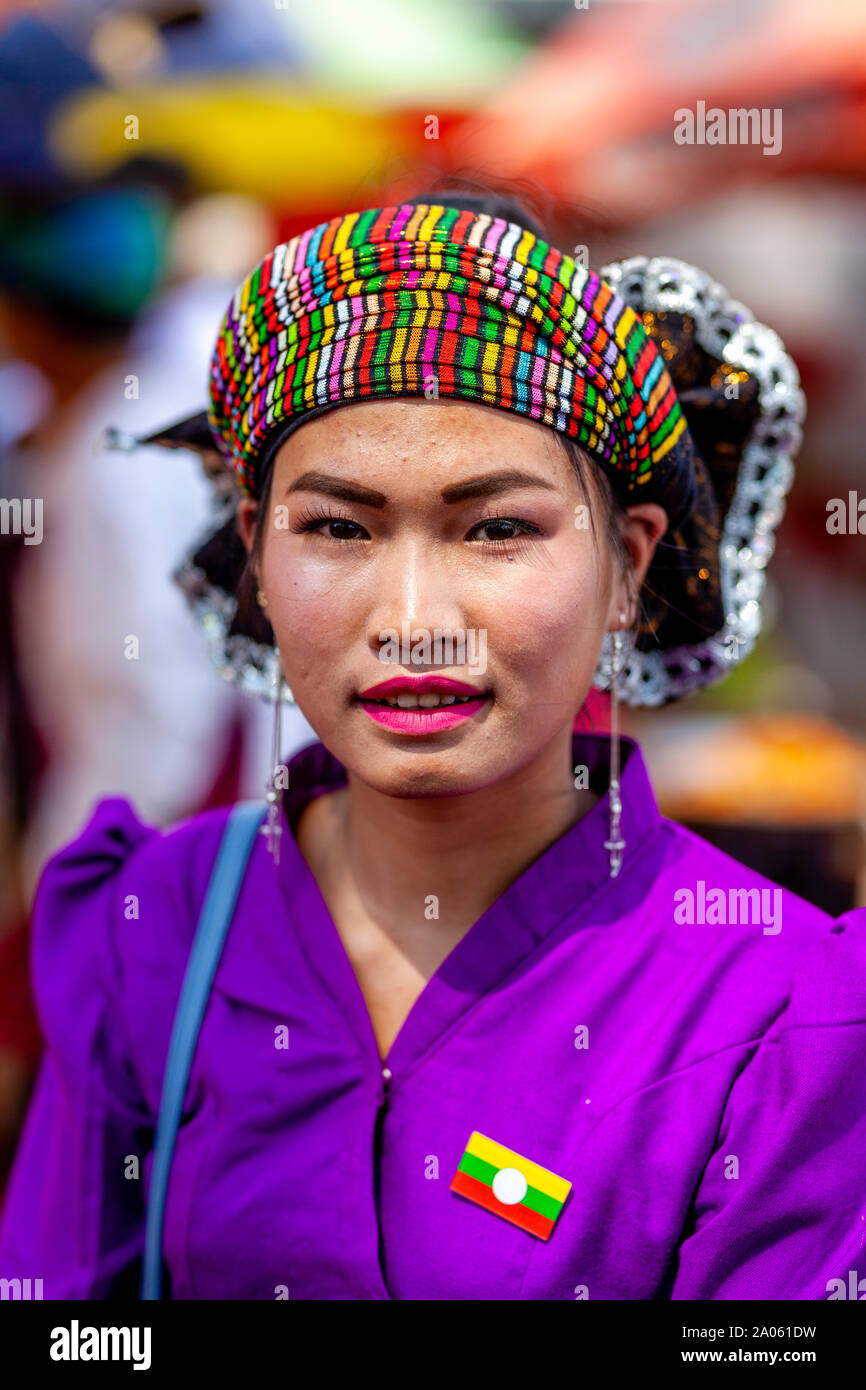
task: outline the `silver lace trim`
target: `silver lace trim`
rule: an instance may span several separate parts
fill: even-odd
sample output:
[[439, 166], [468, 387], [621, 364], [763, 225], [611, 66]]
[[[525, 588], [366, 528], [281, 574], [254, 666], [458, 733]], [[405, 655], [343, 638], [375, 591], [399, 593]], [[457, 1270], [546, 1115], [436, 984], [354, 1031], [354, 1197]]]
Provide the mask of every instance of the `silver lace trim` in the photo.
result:
[[[720, 577], [725, 619], [719, 632], [699, 643], [643, 653], [633, 648], [619, 682], [620, 697], [631, 706], [657, 706], [723, 678], [751, 653], [760, 630], [766, 566], [775, 548], [774, 532], [785, 512], [785, 499], [794, 478], [793, 458], [800, 446], [806, 407], [796, 366], [778, 336], [700, 269], [675, 259], [635, 257], [603, 267], [599, 274], [635, 311], [647, 310], [689, 314], [694, 319], [698, 343], [711, 355], [757, 378], [761, 412], [745, 441], [734, 496], [723, 524], [720, 545]], [[612, 634], [606, 634], [593, 682], [601, 691], [611, 688]]]
[[[218, 674], [246, 694], [273, 701], [280, 669], [280, 656], [275, 648], [243, 635], [228, 635], [237, 610], [237, 598], [208, 582], [204, 572], [193, 564], [192, 555], [236, 512], [239, 493], [231, 474], [227, 471], [216, 486], [213, 502], [213, 519], [172, 574], [173, 581], [181, 588], [194, 615], [204, 631], [211, 660]], [[293, 704], [295, 699], [284, 681], [282, 703]]]

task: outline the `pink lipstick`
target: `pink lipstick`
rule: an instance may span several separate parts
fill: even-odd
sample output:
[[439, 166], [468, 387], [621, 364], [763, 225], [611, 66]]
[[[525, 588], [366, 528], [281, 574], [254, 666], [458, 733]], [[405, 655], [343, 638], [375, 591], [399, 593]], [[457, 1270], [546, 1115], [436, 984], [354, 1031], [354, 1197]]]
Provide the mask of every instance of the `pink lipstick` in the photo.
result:
[[356, 698], [365, 712], [378, 723], [393, 731], [411, 734], [428, 734], [449, 729], [475, 716], [492, 698], [489, 691], [480, 691], [472, 685], [441, 676], [427, 675], [415, 678], [398, 676], [365, 689]]

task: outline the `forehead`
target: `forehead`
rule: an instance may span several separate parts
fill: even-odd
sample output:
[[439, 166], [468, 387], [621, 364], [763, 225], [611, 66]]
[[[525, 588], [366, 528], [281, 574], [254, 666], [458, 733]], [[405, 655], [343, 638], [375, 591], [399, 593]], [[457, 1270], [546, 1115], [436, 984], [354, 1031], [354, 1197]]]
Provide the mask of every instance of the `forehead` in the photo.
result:
[[408, 397], [382, 400], [369, 400], [343, 405], [295, 429], [276, 454], [275, 471], [287, 481], [311, 467], [327, 464], [329, 472], [374, 473], [397, 469], [405, 478], [422, 470], [426, 477], [453, 469], [479, 471], [477, 466], [504, 467], [530, 463], [550, 477], [566, 483], [572, 470], [556, 432], [547, 426], [515, 413], [477, 403], [447, 398]]

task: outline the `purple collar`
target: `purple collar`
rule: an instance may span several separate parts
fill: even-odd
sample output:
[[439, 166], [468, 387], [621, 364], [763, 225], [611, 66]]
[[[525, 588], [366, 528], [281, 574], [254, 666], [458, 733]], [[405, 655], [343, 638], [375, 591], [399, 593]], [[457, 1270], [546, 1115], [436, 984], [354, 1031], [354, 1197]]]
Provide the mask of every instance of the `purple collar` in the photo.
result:
[[[511, 909], [531, 924], [539, 939], [570, 909], [610, 881], [610, 859], [604, 844], [609, 832], [609, 735], [577, 732], [572, 735], [572, 766], [587, 765], [589, 785], [601, 797], [597, 804], [536, 859], [505, 892]], [[292, 871], [312, 876], [293, 835], [302, 810], [317, 796], [347, 785], [346, 768], [318, 741], [299, 750], [288, 763], [289, 786], [284, 794], [283, 807], [290, 831], [288, 857]], [[631, 738], [621, 737], [621, 832], [626, 843], [620, 880], [627, 871], [629, 863], [646, 840], [654, 835], [663, 822], [639, 745]]]

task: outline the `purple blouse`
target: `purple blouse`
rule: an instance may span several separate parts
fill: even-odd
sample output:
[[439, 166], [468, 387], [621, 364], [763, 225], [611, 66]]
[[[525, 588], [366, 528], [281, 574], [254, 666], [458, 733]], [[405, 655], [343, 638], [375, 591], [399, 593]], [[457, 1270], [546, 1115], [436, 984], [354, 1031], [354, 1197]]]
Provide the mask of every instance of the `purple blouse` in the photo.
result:
[[[660, 815], [638, 746], [623, 739], [624, 866], [616, 881], [609, 878], [607, 796], [522, 872], [457, 945], [422, 990], [383, 1064], [361, 990], [315, 879], [290, 832], [277, 867], [258, 836], [199, 1035], [168, 1185], [163, 1246], [169, 1295], [178, 1299], [623, 1300], [827, 1299], [831, 1280], [866, 1275], [866, 930], [862, 913], [837, 923]], [[198, 914], [228, 810], [209, 811], [163, 832], [142, 823], [125, 799], [102, 800], [81, 835], [47, 863], [36, 895], [32, 971], [46, 1047], [9, 1184], [0, 1237], [0, 1278], [43, 1278], [45, 1298], [98, 1299], [137, 1292], [145, 1193], [171, 1023]], [[571, 1191], [548, 1240], [543, 1240], [449, 1188], [472, 1131], [477, 1131], [572, 1183]], [[291, 830], [308, 800], [345, 783], [345, 770], [319, 743], [292, 757], [284, 809]], [[605, 786], [608, 745], [604, 736], [574, 735], [574, 762], [590, 765], [592, 785]]]

